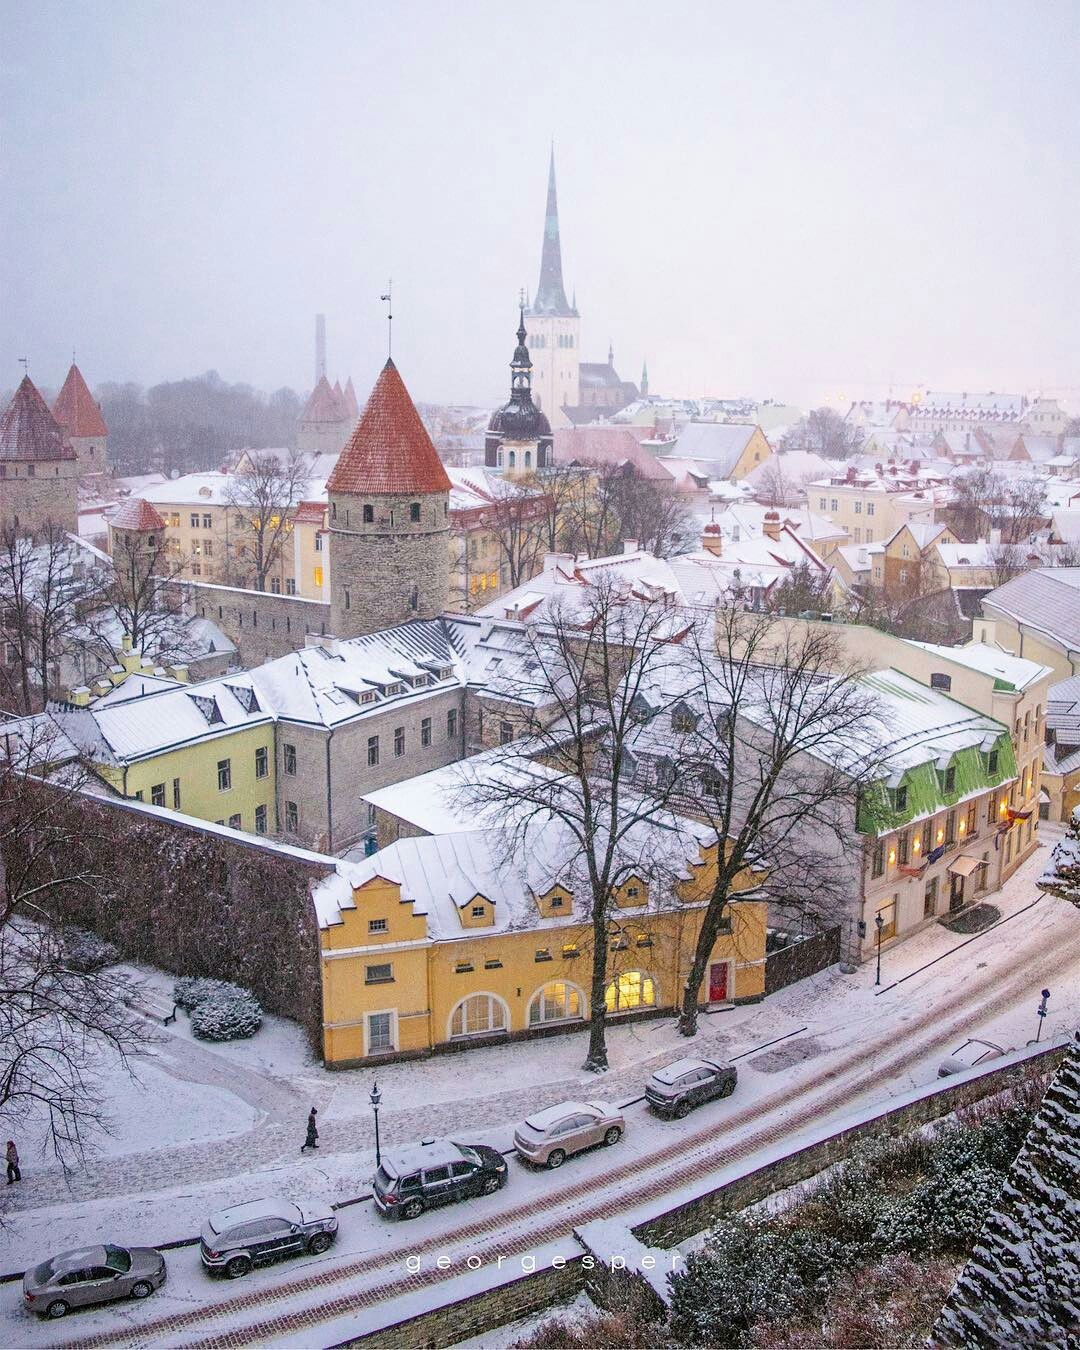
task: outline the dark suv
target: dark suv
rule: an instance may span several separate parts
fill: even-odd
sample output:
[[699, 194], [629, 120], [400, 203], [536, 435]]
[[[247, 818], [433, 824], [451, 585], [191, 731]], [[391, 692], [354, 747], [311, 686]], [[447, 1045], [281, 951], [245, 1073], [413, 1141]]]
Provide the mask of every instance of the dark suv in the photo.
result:
[[499, 1151], [483, 1144], [461, 1144], [446, 1140], [425, 1140], [422, 1144], [398, 1151], [382, 1153], [380, 1165], [375, 1174], [373, 1189], [375, 1203], [379, 1211], [386, 1216], [410, 1219], [418, 1217], [424, 1210], [473, 1196], [491, 1194], [507, 1183], [507, 1163]]
[[711, 1100], [729, 1095], [736, 1088], [737, 1070], [733, 1065], [701, 1059], [688, 1058], [677, 1061], [654, 1073], [647, 1082], [645, 1093], [649, 1105], [659, 1115], [683, 1118], [695, 1107]]
[[307, 1204], [299, 1206], [288, 1200], [275, 1198], [238, 1205], [209, 1216], [201, 1232], [201, 1257], [204, 1267], [210, 1271], [222, 1271], [231, 1278], [237, 1278], [250, 1272], [253, 1266], [285, 1256], [306, 1253], [317, 1255], [327, 1251], [336, 1238], [338, 1222], [331, 1208], [324, 1204]]

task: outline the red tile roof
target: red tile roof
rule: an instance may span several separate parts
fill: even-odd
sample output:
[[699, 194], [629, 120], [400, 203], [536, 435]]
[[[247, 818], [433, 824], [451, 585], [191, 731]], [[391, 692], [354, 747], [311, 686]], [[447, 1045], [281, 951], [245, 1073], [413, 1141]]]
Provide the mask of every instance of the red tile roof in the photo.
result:
[[141, 498], [130, 498], [122, 503], [108, 518], [109, 527], [135, 531], [161, 530], [165, 528], [165, 521], [152, 504]]
[[309, 398], [308, 402], [299, 418], [300, 422], [336, 423], [348, 420], [349, 416], [345, 404], [343, 396], [335, 393], [325, 376], [322, 376]]
[[380, 493], [397, 494], [450, 492], [451, 482], [393, 361], [388, 359], [374, 387], [351, 439], [341, 454], [327, 484], [329, 493]]
[[93, 398], [78, 367], [73, 362], [62, 388], [53, 405], [53, 413], [58, 423], [62, 425], [69, 437], [106, 437], [107, 429], [99, 407]]
[[360, 411], [358, 402], [352, 380], [350, 375], [347, 381], [344, 391], [344, 399], [350, 416], [354, 419], [358, 418]]
[[619, 466], [629, 463], [642, 478], [673, 486], [675, 481], [671, 472], [659, 462], [652, 452], [642, 447], [638, 433], [649, 429], [616, 425], [557, 428], [554, 434], [554, 459], [557, 464], [567, 464]]
[[0, 419], [0, 461], [47, 461], [76, 459], [76, 452], [67, 442], [63, 431], [29, 376], [24, 376], [11, 402]]
[[294, 514], [294, 521], [298, 523], [322, 525], [325, 518], [326, 506], [324, 502], [311, 500], [313, 501], [300, 501]]

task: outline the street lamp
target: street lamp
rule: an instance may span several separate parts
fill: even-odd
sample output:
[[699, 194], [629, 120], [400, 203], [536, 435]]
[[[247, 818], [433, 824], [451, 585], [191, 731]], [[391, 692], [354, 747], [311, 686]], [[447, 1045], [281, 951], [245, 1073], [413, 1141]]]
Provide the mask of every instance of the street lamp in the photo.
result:
[[875, 922], [877, 937], [877, 951], [876, 974], [875, 985], [880, 986], [881, 982], [881, 944], [884, 925], [884, 920], [880, 912], [875, 915]]
[[1042, 1027], [1047, 1014], [1047, 1003], [1050, 996], [1050, 991], [1044, 988], [1041, 992], [1041, 1001], [1036, 1013], [1039, 1019], [1038, 1026], [1037, 1035], [1035, 1039], [1035, 1044], [1039, 1043], [1041, 1036]]
[[379, 1128], [378, 1117], [379, 1106], [382, 1094], [378, 1091], [377, 1082], [375, 1080], [370, 1096], [370, 1100], [374, 1111], [375, 1133], [375, 1153], [376, 1169], [380, 1166], [381, 1161]]

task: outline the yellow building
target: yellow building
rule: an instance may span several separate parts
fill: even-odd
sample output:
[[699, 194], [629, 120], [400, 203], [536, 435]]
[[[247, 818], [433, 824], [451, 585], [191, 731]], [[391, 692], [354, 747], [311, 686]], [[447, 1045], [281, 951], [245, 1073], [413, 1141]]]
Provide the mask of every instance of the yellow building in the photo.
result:
[[256, 834], [277, 833], [275, 797], [276, 766], [274, 714], [262, 707], [247, 674], [187, 686], [150, 674], [130, 675], [115, 689], [84, 708], [77, 705], [56, 714], [57, 723], [92, 762], [96, 773], [120, 795]]
[[[510, 835], [498, 829], [406, 838], [325, 880], [314, 892], [321, 930], [325, 1063], [341, 1068], [370, 1060], [422, 1054], [460, 1042], [513, 1038], [581, 1025], [588, 1017], [592, 951], [588, 894], [554, 862], [565, 843], [564, 857], [573, 857], [572, 842], [550, 823], [532, 843], [520, 868], [506, 862], [513, 849]], [[608, 923], [607, 1010], [614, 1020], [677, 1006], [716, 869], [716, 844], [707, 844], [707, 832], [687, 822], [685, 859], [668, 854], [669, 877], [661, 880], [670, 839], [652, 849], [651, 875], [626, 874], [614, 898]], [[703, 1003], [755, 1001], [764, 996], [767, 903], [756, 898], [747, 877], [747, 899], [732, 904], [706, 971]]]

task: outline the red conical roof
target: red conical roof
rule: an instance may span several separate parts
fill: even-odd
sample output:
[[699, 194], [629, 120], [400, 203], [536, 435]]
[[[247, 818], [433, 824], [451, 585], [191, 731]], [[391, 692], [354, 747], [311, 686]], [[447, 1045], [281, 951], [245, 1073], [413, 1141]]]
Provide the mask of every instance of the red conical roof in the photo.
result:
[[343, 404], [333, 390], [325, 376], [322, 376], [315, 387], [299, 419], [302, 422], [336, 423], [347, 419]]
[[136, 531], [164, 530], [165, 521], [152, 504], [141, 498], [130, 498], [121, 504], [109, 518], [108, 524], [113, 528]]
[[388, 359], [374, 387], [350, 441], [342, 452], [327, 483], [327, 490], [332, 493], [379, 494], [448, 493], [452, 484], [392, 359]]
[[352, 380], [350, 375], [347, 381], [344, 391], [344, 397], [349, 416], [354, 419], [358, 418], [360, 410]]
[[0, 420], [0, 461], [34, 461], [75, 460], [76, 452], [66, 441], [65, 434], [29, 376], [25, 376]]
[[63, 427], [69, 437], [106, 437], [107, 429], [98, 405], [92, 396], [78, 367], [73, 362], [62, 388], [53, 405], [53, 413], [56, 419]]

